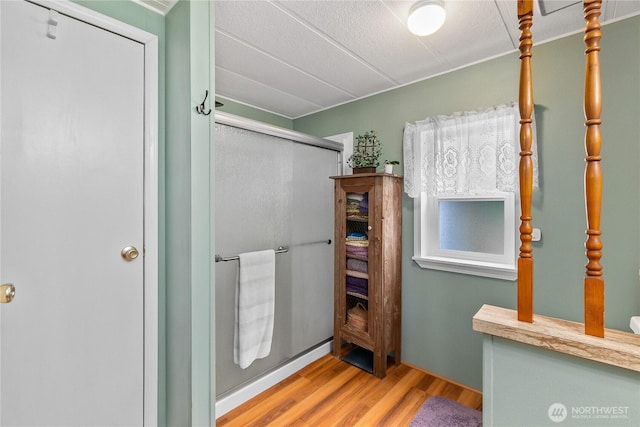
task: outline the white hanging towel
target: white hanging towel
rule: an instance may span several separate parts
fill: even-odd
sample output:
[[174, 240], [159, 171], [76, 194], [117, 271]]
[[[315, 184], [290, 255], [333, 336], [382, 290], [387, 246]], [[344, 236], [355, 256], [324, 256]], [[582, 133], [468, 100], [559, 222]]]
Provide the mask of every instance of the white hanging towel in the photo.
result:
[[254, 360], [266, 357], [270, 354], [274, 322], [275, 290], [275, 250], [270, 250], [239, 254], [239, 272], [236, 293], [235, 329], [234, 338], [234, 362], [243, 369], [247, 368]]

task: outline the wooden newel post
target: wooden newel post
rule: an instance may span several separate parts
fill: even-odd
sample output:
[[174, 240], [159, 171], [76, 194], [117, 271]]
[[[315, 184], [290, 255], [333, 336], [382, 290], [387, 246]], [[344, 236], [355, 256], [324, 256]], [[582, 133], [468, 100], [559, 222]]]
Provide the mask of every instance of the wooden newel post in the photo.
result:
[[531, 49], [533, 43], [531, 29], [533, 18], [533, 0], [518, 0], [518, 9], [519, 27], [521, 31], [519, 41], [520, 58], [521, 62], [519, 88], [520, 132], [520, 146], [519, 183], [520, 187], [521, 213], [520, 237], [521, 243], [518, 261], [518, 285], [517, 304], [518, 320], [533, 323], [533, 258], [531, 242], [532, 237], [531, 212], [533, 185], [532, 139], [533, 135], [532, 125], [533, 95], [531, 65]]
[[600, 132], [602, 104], [602, 95], [599, 54], [600, 49], [601, 27], [599, 20], [601, 4], [601, 0], [584, 0], [584, 18], [586, 22], [584, 39], [586, 46], [584, 109], [586, 130], [585, 135], [586, 162], [584, 180], [585, 201], [587, 226], [585, 247], [588, 260], [584, 284], [585, 334], [604, 338], [604, 282], [600, 260], [602, 253], [602, 247], [600, 225], [602, 193], [602, 172], [600, 164], [601, 158], [600, 154], [602, 138]]

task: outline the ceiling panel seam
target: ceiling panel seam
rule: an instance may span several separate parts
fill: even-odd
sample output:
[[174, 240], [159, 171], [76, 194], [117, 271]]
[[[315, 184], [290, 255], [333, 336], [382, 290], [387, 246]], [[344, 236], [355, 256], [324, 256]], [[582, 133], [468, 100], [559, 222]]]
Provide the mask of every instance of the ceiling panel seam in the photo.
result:
[[515, 6], [515, 2], [511, 3], [507, 3], [504, 1], [498, 1], [494, 0], [494, 3], [504, 25], [505, 30], [509, 38], [514, 49], [518, 49], [519, 45], [519, 23], [517, 17], [517, 9]]
[[269, 0], [268, 2], [274, 7], [298, 22], [310, 31], [313, 32], [335, 47], [351, 57], [356, 61], [360, 63], [391, 83], [395, 85], [400, 84], [400, 83], [387, 74], [370, 63], [340, 43], [336, 40], [307, 21], [285, 6], [281, 3], [277, 4]]
[[[304, 98], [298, 96], [294, 94], [277, 88], [269, 85], [264, 84], [264, 83], [251, 78], [244, 75], [218, 65], [215, 66], [216, 70], [221, 70], [234, 75], [239, 76], [243, 79], [255, 83], [260, 86], [266, 87], [270, 89], [300, 100], [316, 106], [319, 108], [324, 108], [328, 106], [321, 105], [311, 100]], [[353, 96], [352, 99], [356, 99]]]
[[222, 30], [216, 29], [215, 32], [221, 35], [225, 36], [246, 47], [283, 65], [284, 66], [294, 70], [313, 79], [346, 95], [352, 98], [356, 98], [356, 95], [348, 92], [344, 89], [338, 87], [331, 83], [326, 81], [321, 78], [299, 68], [278, 58], [263, 50], [244, 41], [239, 39], [233, 35]]

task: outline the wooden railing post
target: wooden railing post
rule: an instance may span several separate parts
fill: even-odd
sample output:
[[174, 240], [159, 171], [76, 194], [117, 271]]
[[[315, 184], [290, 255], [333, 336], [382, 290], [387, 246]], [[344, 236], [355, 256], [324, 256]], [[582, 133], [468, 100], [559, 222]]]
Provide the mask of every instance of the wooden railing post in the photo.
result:
[[519, 168], [521, 213], [520, 237], [521, 243], [518, 264], [518, 281], [517, 306], [518, 320], [533, 323], [533, 258], [531, 242], [532, 237], [531, 210], [533, 186], [532, 133], [533, 90], [532, 85], [531, 60], [532, 36], [531, 29], [533, 18], [533, 0], [518, 0], [518, 14], [520, 34], [519, 42], [520, 58], [521, 62], [519, 88], [520, 134], [520, 147], [521, 147]]
[[584, 0], [584, 18], [586, 22], [584, 39], [586, 46], [585, 88], [584, 97], [584, 109], [586, 130], [585, 135], [586, 162], [584, 180], [584, 186], [587, 226], [585, 247], [588, 260], [584, 284], [585, 334], [604, 338], [604, 282], [600, 260], [602, 253], [602, 247], [600, 225], [602, 193], [602, 172], [600, 164], [601, 157], [600, 152], [602, 139], [600, 130], [602, 105], [602, 95], [599, 54], [600, 49], [601, 27], [599, 20], [601, 4], [601, 0]]

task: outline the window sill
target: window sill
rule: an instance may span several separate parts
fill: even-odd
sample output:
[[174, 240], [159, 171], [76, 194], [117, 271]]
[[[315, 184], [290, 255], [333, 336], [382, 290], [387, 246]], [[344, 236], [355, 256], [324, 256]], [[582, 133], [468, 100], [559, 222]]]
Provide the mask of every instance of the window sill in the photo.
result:
[[517, 271], [512, 265], [486, 262], [482, 262], [440, 257], [419, 257], [415, 256], [412, 258], [421, 268], [438, 270], [464, 274], [473, 275], [511, 281], [517, 280]]

